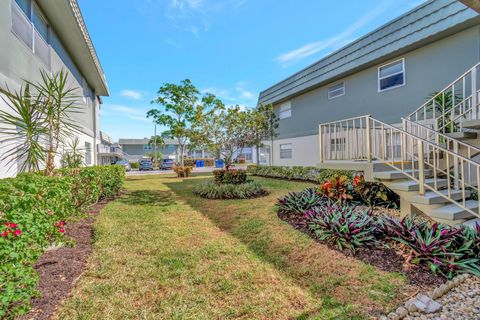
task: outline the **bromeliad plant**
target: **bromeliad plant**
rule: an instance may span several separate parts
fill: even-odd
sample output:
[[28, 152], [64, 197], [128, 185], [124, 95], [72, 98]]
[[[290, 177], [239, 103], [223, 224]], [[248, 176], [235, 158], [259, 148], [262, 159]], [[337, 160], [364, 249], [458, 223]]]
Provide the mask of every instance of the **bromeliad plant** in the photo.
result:
[[389, 218], [385, 217], [383, 220], [383, 230], [394, 240], [404, 245], [411, 250], [407, 258], [407, 263], [418, 264], [424, 263], [431, 269], [433, 273], [438, 273], [448, 278], [452, 278], [455, 274], [462, 273], [468, 273], [480, 275], [480, 269], [478, 251], [478, 246], [475, 248], [475, 242], [478, 241], [480, 228], [476, 231], [468, 227], [462, 228], [454, 228], [439, 224], [435, 224], [431, 226], [426, 222], [415, 223], [410, 217], [399, 221], [394, 218]]
[[381, 229], [376, 217], [368, 210], [362, 210], [354, 206], [338, 204], [327, 201], [321, 206], [314, 207], [305, 213], [306, 218], [310, 221], [309, 227], [315, 234], [319, 240], [325, 241], [335, 246], [341, 250], [347, 249], [354, 253], [359, 247], [370, 247], [379, 244], [379, 240], [382, 236]]
[[291, 192], [279, 199], [278, 198], [277, 209], [279, 213], [297, 215], [302, 215], [306, 212], [314, 207], [318, 206], [326, 199], [317, 192], [316, 188], [308, 188], [304, 190], [299, 192]]

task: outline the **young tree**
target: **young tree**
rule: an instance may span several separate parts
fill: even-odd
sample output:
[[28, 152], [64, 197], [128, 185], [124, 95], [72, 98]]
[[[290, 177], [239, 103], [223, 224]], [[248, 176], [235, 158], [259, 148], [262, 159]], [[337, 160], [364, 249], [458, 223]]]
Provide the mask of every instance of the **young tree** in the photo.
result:
[[67, 148], [63, 153], [60, 161], [62, 168], [78, 168], [84, 165], [84, 155], [86, 150], [80, 146], [80, 142], [79, 138], [75, 136], [67, 142]]
[[37, 171], [45, 165], [45, 175], [53, 175], [55, 168], [55, 158], [59, 153], [59, 147], [66, 144], [72, 135], [79, 130], [78, 124], [71, 118], [72, 114], [80, 112], [78, 105], [79, 96], [75, 94], [75, 89], [68, 86], [68, 73], [63, 70], [51, 75], [45, 71], [41, 71], [41, 81], [37, 83], [26, 81], [26, 87], [18, 92], [12, 92], [8, 90], [0, 90], [5, 96], [5, 100], [12, 112], [0, 111], [0, 133], [7, 137], [3, 140], [7, 145], [8, 149], [3, 158], [10, 158], [11, 165], [16, 161], [20, 163], [19, 171]]
[[30, 83], [38, 93], [39, 101], [43, 110], [44, 124], [48, 127], [46, 138], [47, 148], [47, 152], [45, 172], [46, 175], [53, 175], [55, 168], [55, 158], [58, 154], [59, 146], [67, 143], [68, 139], [80, 129], [77, 122], [71, 118], [72, 114], [81, 112], [77, 102], [81, 99], [75, 92], [78, 89], [68, 86], [68, 73], [63, 70], [50, 76], [46, 71], [41, 71], [41, 81], [37, 83]]
[[204, 114], [199, 125], [202, 135], [206, 140], [206, 146], [210, 152], [223, 158], [225, 163], [225, 169], [228, 171], [232, 164], [234, 156], [242, 153], [243, 149], [251, 145], [250, 134], [251, 124], [250, 120], [251, 116], [251, 111], [242, 111], [239, 106], [225, 108], [222, 104], [218, 104], [215, 108]]
[[9, 111], [0, 110], [0, 133], [3, 137], [1, 142], [4, 144], [6, 149], [1, 160], [7, 160], [7, 165], [11, 167], [19, 161], [19, 172], [39, 171], [41, 167], [45, 164], [46, 156], [46, 149], [41, 139], [47, 134], [47, 129], [44, 124], [42, 108], [38, 108], [39, 103], [36, 98], [30, 94], [30, 86], [27, 84], [24, 88], [20, 88], [18, 92], [11, 92], [7, 87], [7, 90], [0, 89], [0, 92], [5, 95], [4, 101], [10, 109]]
[[253, 111], [252, 120], [252, 133], [251, 140], [253, 144], [256, 148], [256, 152], [257, 164], [259, 164], [259, 148], [263, 147], [262, 141], [266, 140], [266, 139], [270, 140], [270, 164], [273, 165], [273, 146], [274, 140], [278, 135], [277, 130], [279, 126], [279, 119], [275, 113], [272, 105], [263, 105], [263, 104]]
[[194, 131], [192, 128], [196, 118], [196, 112], [199, 92], [196, 87], [192, 84], [190, 80], [186, 79], [179, 84], [166, 83], [158, 90], [156, 99], [152, 101], [152, 104], [158, 104], [162, 108], [149, 110], [146, 117], [153, 118], [156, 123], [160, 125], [167, 126], [168, 130], [161, 135], [165, 138], [176, 139], [178, 143], [180, 152], [180, 163], [183, 168], [184, 164], [184, 156], [187, 144]]

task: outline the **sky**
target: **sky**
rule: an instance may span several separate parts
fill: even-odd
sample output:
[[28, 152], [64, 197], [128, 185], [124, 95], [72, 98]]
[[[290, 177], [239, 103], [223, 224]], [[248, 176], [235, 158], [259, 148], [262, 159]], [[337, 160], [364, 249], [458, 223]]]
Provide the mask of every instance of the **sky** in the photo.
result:
[[424, 0], [281, 0], [79, 0], [80, 7], [106, 76], [110, 92], [110, 97], [104, 97], [101, 109], [101, 129], [116, 141], [120, 138], [140, 138], [152, 136], [154, 131], [153, 121], [146, 118], [146, 111], [156, 107], [150, 103], [155, 97], [159, 87], [166, 83], [178, 83], [184, 79], [190, 79], [202, 93], [210, 92], [218, 96], [228, 105], [239, 105], [250, 108], [255, 107], [260, 92], [354, 40], [370, 32], [420, 4]]

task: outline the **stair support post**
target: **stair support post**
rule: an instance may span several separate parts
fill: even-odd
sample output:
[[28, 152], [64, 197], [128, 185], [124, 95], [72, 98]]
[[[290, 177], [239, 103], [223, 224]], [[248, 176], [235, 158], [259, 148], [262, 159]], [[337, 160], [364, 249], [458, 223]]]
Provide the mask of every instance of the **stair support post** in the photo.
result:
[[[419, 178], [419, 194], [423, 196], [424, 194], [425, 196], [425, 174], [424, 169], [425, 171], [424, 158], [424, 150], [423, 141], [419, 139], [418, 140], [418, 146], [417, 144], [418, 152], [418, 168], [419, 174], [418, 172]], [[415, 173], [413, 170], [413, 174], [415, 177]]]
[[366, 124], [365, 128], [366, 132], [366, 146], [367, 160], [370, 164], [372, 162], [371, 151], [371, 141], [370, 122], [370, 116], [366, 116]]
[[[471, 93], [472, 101], [471, 99], [472, 107], [472, 113], [473, 113], [472, 117], [474, 120], [478, 119], [478, 112], [477, 107], [478, 102], [477, 89], [477, 66], [476, 66], [472, 69], [471, 74]], [[452, 96], [452, 99], [454, 99], [454, 96]]]
[[319, 151], [320, 163], [323, 163], [324, 158], [323, 153], [323, 138], [322, 125], [319, 125]]
[[[460, 181], [459, 172], [459, 162], [457, 158], [455, 157], [453, 157], [453, 162], [454, 178], [453, 176], [454, 182], [454, 190], [459, 190], [459, 179]], [[459, 150], [458, 143], [455, 139], [453, 142], [453, 149], [454, 153], [458, 154]]]

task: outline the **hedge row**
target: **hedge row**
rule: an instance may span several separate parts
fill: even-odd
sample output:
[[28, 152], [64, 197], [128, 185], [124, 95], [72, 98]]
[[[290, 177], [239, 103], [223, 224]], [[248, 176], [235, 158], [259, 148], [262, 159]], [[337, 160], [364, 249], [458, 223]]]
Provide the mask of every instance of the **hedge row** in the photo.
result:
[[30, 303], [30, 299], [38, 294], [36, 287], [38, 276], [33, 268], [35, 262], [52, 242], [62, 242], [65, 222], [69, 217], [86, 209], [103, 198], [111, 197], [119, 193], [124, 181], [124, 166], [99, 166], [76, 169], [58, 170], [57, 176], [49, 177], [38, 174], [21, 174], [15, 178], [0, 179], [0, 262], [0, 318], [13, 318], [28, 311]]
[[317, 167], [310, 167], [294, 166], [292, 167], [282, 166], [249, 165], [247, 168], [247, 173], [257, 176], [276, 178], [291, 180], [301, 180], [315, 182], [323, 182], [337, 176], [346, 176], [350, 181], [353, 177], [354, 171], [344, 170], [321, 169]]

